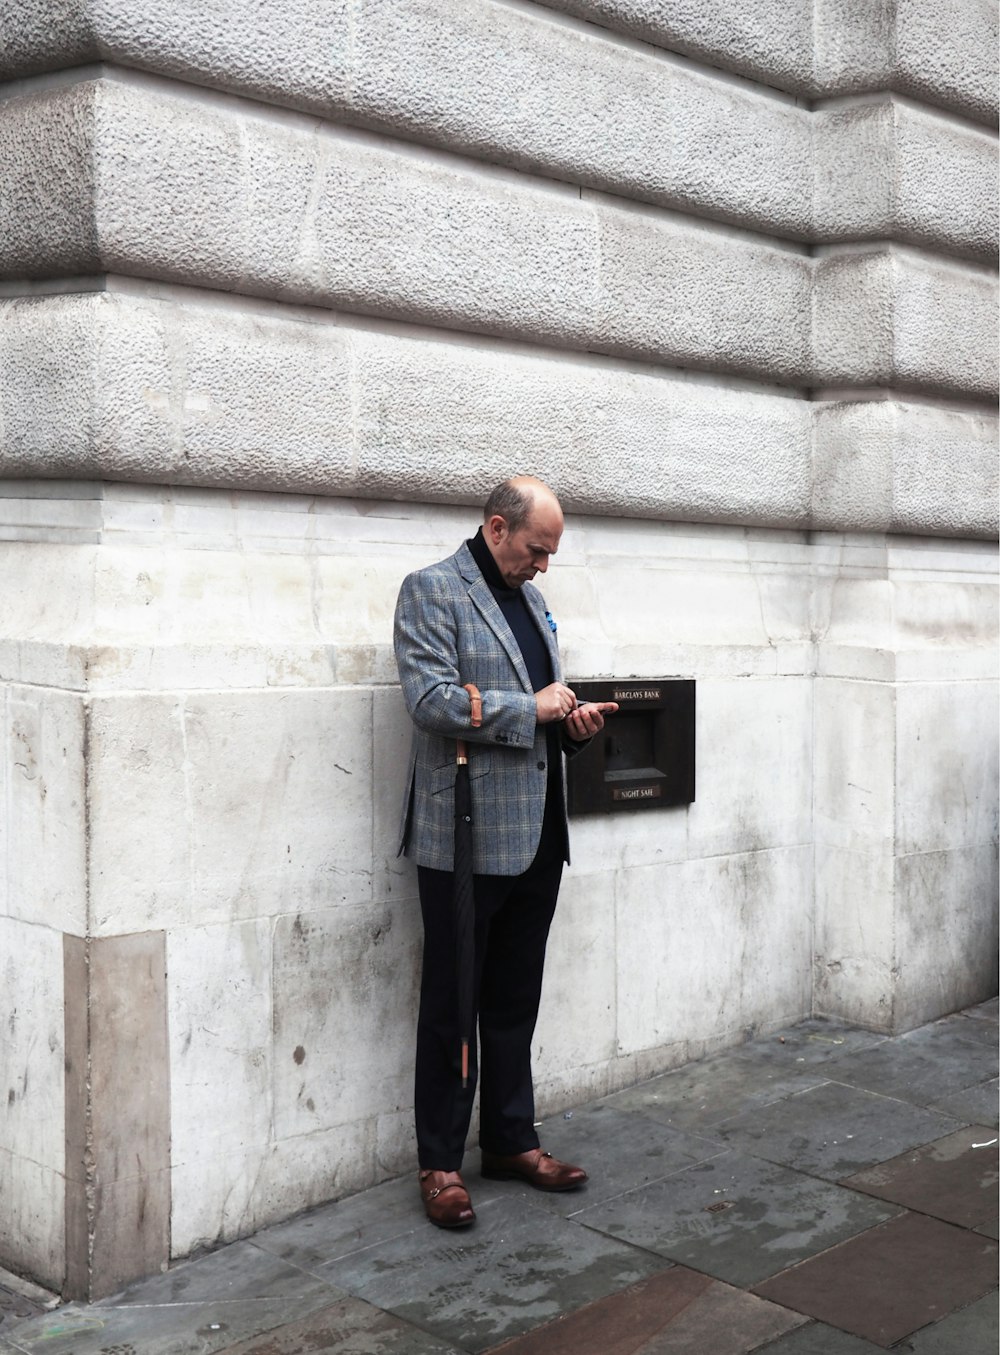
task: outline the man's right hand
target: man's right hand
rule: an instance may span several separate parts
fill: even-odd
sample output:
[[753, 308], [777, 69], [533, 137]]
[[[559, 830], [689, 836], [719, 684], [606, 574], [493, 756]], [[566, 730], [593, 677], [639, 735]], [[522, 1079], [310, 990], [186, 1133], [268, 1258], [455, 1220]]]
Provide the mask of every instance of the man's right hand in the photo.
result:
[[543, 724], [564, 719], [569, 712], [575, 709], [577, 704], [574, 692], [562, 683], [555, 682], [535, 693], [537, 722]]

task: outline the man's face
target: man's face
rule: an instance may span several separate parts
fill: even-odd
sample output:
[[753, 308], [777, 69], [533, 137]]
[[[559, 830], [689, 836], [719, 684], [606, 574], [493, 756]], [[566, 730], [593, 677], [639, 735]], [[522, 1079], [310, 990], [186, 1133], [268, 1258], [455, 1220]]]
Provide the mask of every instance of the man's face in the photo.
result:
[[536, 505], [523, 525], [511, 532], [503, 518], [495, 515], [486, 525], [486, 533], [495, 561], [506, 584], [512, 588], [520, 587], [524, 582], [532, 580], [538, 572], [546, 573], [550, 556], [556, 554], [563, 530], [562, 514], [556, 504]]

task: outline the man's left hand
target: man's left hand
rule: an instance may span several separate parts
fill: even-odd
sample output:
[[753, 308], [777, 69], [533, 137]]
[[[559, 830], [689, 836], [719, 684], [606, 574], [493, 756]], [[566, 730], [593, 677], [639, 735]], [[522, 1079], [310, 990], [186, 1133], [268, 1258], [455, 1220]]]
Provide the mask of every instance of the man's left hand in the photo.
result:
[[583, 741], [592, 737], [604, 727], [604, 716], [615, 713], [619, 708], [616, 702], [586, 702], [577, 707], [566, 716], [565, 721], [566, 730], [570, 738], [576, 741]]

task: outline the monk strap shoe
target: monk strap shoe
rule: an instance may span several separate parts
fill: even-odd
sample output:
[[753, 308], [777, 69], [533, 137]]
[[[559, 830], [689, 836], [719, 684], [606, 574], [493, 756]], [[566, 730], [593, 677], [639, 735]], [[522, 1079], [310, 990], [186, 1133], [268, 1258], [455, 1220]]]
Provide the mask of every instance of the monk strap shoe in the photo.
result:
[[456, 1171], [421, 1170], [418, 1177], [421, 1195], [427, 1217], [431, 1223], [443, 1228], [456, 1228], [466, 1226], [474, 1222], [475, 1217], [470, 1198], [460, 1174]]
[[588, 1175], [582, 1168], [562, 1162], [540, 1148], [536, 1148], [517, 1155], [505, 1156], [482, 1152], [481, 1175], [489, 1179], [499, 1180], [514, 1179], [521, 1180], [539, 1190], [555, 1192], [576, 1189], [587, 1181]]

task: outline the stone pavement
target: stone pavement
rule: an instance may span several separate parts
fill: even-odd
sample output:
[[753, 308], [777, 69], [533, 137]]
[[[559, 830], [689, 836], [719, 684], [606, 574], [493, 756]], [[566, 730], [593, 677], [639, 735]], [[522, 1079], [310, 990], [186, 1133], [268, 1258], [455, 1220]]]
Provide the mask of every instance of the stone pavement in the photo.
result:
[[997, 1355], [997, 1004], [996, 1000], [892, 1039], [814, 1019], [557, 1116], [542, 1125], [543, 1143], [558, 1155], [585, 1163], [592, 1177], [584, 1191], [546, 1197], [516, 1183], [481, 1182], [472, 1153], [466, 1171], [478, 1217], [473, 1229], [447, 1234], [424, 1223], [412, 1173], [189, 1262], [90, 1307], [73, 1303], [45, 1312], [39, 1294], [8, 1295], [0, 1307], [0, 1355], [315, 1355], [453, 1355], [486, 1351], [514, 1355], [869, 1355], [885, 1349], [922, 1355]]

